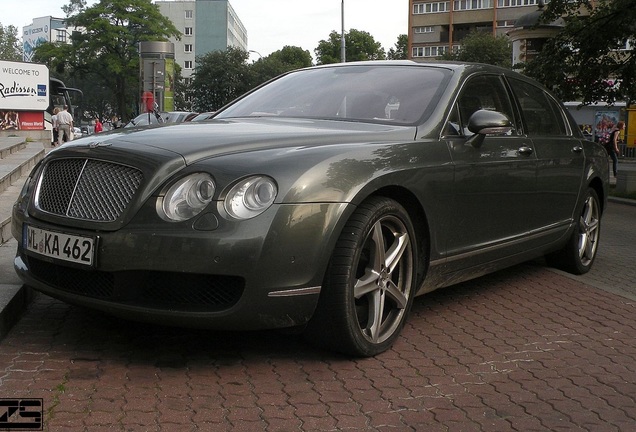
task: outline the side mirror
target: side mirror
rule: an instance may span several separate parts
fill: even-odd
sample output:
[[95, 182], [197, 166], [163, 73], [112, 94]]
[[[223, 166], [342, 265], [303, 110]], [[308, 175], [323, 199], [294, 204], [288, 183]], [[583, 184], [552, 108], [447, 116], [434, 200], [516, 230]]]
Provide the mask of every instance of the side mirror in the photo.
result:
[[467, 129], [474, 134], [468, 139], [467, 144], [477, 148], [481, 147], [486, 135], [498, 135], [507, 134], [511, 132], [513, 128], [511, 122], [508, 117], [501, 113], [496, 111], [482, 110], [475, 111], [469, 119]]

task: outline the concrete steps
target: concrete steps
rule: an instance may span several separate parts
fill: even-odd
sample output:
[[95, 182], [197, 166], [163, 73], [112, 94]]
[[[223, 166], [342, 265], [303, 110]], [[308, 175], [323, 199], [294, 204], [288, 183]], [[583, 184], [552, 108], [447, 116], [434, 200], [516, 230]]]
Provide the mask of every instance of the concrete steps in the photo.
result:
[[34, 296], [34, 292], [22, 284], [13, 267], [13, 260], [17, 246], [17, 242], [11, 235], [11, 218], [12, 208], [30, 171], [45, 156], [45, 147], [50, 149], [50, 142], [40, 141], [33, 141], [23, 136], [0, 136], [0, 226], [1, 230], [0, 249], [0, 341], [19, 319]]
[[0, 137], [0, 244], [3, 244], [12, 239], [11, 230], [11, 217], [12, 207], [17, 198], [28, 175], [32, 169], [45, 155], [45, 149], [42, 142], [29, 142], [25, 137]]

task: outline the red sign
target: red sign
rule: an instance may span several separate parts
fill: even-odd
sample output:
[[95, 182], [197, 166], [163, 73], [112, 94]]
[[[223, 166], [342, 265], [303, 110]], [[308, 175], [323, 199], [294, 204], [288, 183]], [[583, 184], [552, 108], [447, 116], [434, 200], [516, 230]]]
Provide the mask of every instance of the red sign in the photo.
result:
[[0, 131], [13, 130], [45, 130], [44, 119], [44, 113], [40, 111], [0, 111]]

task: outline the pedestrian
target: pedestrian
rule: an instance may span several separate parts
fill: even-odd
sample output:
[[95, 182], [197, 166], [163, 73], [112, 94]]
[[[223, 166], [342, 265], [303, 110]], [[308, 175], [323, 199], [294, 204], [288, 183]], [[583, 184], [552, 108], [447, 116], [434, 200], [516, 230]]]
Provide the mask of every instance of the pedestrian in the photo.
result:
[[98, 133], [102, 131], [103, 130], [103, 126], [99, 118], [95, 118], [94, 131], [96, 133]]
[[57, 117], [58, 125], [58, 145], [62, 146], [63, 138], [67, 141], [73, 140], [72, 139], [71, 131], [73, 130], [73, 118], [71, 114], [67, 110], [67, 106], [64, 106], [64, 109], [59, 112]]
[[59, 131], [58, 115], [60, 111], [59, 107], [55, 107], [51, 119], [53, 135], [52, 145], [53, 147], [57, 144]]
[[624, 129], [625, 125], [624, 121], [619, 121], [614, 128], [610, 131], [608, 143], [606, 145], [606, 149], [612, 161], [613, 174], [616, 179], [617, 174], [618, 164], [618, 155], [620, 154], [618, 146], [618, 143], [620, 131]]
[[122, 127], [121, 123], [117, 116], [113, 116], [111, 121], [112, 127], [113, 129], [117, 129]]

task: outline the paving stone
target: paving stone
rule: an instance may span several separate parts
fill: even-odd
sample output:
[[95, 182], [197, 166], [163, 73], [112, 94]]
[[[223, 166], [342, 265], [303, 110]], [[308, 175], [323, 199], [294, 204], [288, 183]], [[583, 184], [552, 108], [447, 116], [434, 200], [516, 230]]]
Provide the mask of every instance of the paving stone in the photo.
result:
[[[0, 398], [43, 398], [46, 431], [156, 430], [271, 431], [323, 431], [327, 430], [418, 431], [629, 431], [636, 423], [636, 300], [547, 268], [541, 263], [529, 263], [415, 299], [411, 316], [399, 340], [390, 351], [370, 359], [350, 359], [312, 348], [296, 338], [269, 332], [255, 332], [237, 338], [235, 333], [195, 331], [131, 323], [70, 306], [42, 295], [36, 297], [25, 314], [0, 343]], [[632, 242], [631, 259], [636, 259]]]

